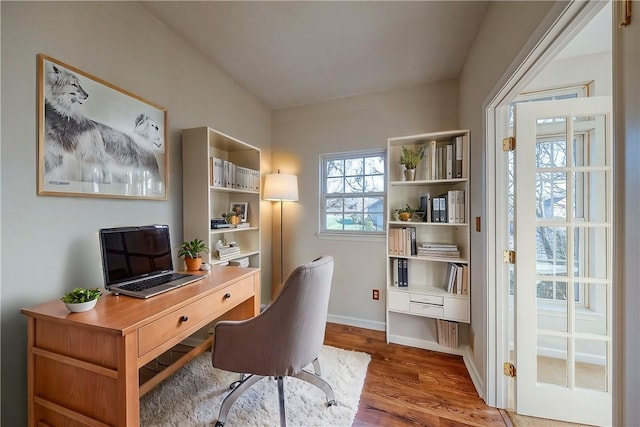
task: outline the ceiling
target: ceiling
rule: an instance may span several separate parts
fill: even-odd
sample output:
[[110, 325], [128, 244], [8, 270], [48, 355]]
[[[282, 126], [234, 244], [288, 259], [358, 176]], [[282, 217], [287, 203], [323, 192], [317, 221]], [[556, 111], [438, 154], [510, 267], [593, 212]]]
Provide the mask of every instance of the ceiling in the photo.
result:
[[[484, 1], [448, 1], [140, 1], [141, 6], [207, 56], [233, 78], [273, 110], [281, 109], [362, 94], [408, 87], [458, 78], [481, 22], [488, 3]], [[577, 56], [611, 49], [611, 7], [605, 7], [566, 47], [559, 57]]]
[[209, 57], [228, 74], [272, 109], [281, 109], [361, 94], [406, 87], [458, 78], [488, 3], [479, 1], [343, 1], [259, 1], [253, 2], [235, 1], [141, 1], [140, 5]]

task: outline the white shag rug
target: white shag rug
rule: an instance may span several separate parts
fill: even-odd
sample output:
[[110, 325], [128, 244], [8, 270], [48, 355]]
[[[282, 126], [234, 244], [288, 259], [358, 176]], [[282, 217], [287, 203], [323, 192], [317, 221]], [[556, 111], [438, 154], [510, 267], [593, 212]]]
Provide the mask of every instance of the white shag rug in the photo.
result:
[[[230, 390], [229, 385], [240, 378], [238, 374], [212, 368], [210, 352], [204, 352], [140, 399], [140, 419], [142, 427], [163, 426], [190, 427], [215, 425], [222, 401]], [[319, 356], [322, 377], [332, 385], [337, 404], [328, 408], [325, 395], [320, 389], [304, 381], [288, 377], [284, 379], [287, 426], [351, 426], [357, 412], [363, 384], [371, 357], [365, 353], [340, 349], [324, 345]], [[229, 412], [225, 426], [279, 426], [279, 416], [277, 382], [270, 378], [265, 378], [243, 393], [236, 401]]]

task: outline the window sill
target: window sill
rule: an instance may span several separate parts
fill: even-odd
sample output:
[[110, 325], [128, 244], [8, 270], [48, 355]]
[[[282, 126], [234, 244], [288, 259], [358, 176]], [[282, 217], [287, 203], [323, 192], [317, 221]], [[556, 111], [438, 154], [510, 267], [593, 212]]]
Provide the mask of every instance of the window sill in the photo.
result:
[[344, 233], [316, 232], [315, 235], [318, 240], [335, 240], [348, 241], [371, 242], [375, 242], [386, 243], [386, 237], [384, 233], [380, 234], [365, 235], [361, 234], [351, 233]]

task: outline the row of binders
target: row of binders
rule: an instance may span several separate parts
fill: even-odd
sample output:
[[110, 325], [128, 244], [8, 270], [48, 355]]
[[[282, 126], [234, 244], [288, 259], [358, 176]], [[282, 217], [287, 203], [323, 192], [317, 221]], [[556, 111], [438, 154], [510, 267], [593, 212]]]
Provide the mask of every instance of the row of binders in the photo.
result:
[[464, 264], [452, 263], [448, 263], [445, 280], [445, 290], [450, 293], [465, 295], [468, 294], [468, 285], [469, 281], [468, 272], [468, 266]]
[[408, 287], [408, 259], [402, 258], [394, 258], [392, 261], [392, 282], [393, 286], [402, 287]]
[[416, 239], [416, 227], [394, 227], [389, 229], [388, 238], [388, 253], [391, 255], [397, 255], [406, 256], [417, 255], [418, 251]]
[[432, 198], [429, 192], [420, 197], [420, 202], [421, 210], [425, 212], [423, 219], [424, 222], [449, 223], [465, 223], [465, 194], [464, 190], [449, 190], [448, 192]]
[[456, 322], [439, 319], [437, 319], [437, 339], [439, 345], [448, 348], [458, 348], [458, 323]]
[[424, 157], [426, 163], [427, 179], [434, 180], [440, 180], [461, 178], [466, 176], [464, 157], [464, 136], [457, 136], [450, 141], [444, 142], [430, 141], [427, 146], [427, 153]]
[[260, 183], [260, 172], [256, 170], [236, 165], [229, 161], [214, 157], [210, 157], [210, 186], [215, 187], [230, 188], [249, 191], [259, 191]]

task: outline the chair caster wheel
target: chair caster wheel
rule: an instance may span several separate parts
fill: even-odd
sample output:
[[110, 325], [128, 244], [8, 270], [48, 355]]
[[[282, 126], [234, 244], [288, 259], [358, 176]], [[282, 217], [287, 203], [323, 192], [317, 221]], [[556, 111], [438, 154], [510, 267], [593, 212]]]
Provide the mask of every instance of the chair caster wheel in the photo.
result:
[[335, 406], [337, 406], [337, 402], [334, 400], [330, 400], [332, 401], [328, 401], [327, 404], [328, 407]]
[[215, 427], [224, 427], [224, 423], [223, 423], [219, 421], [217, 421], [215, 425]]

